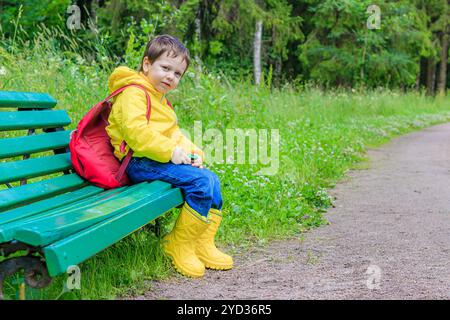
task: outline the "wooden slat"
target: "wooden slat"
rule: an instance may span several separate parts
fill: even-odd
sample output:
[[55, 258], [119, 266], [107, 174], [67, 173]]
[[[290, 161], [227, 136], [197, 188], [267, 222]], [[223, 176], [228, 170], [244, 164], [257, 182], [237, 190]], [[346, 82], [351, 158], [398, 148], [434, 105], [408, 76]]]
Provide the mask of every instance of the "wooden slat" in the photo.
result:
[[76, 174], [70, 174], [47, 180], [37, 182], [0, 191], [0, 211], [17, 207], [39, 200], [80, 188], [88, 183]]
[[66, 111], [62, 110], [52, 110], [48, 111], [45, 110], [41, 111], [32, 111], [10, 112], [0, 112], [0, 131], [13, 130], [19, 130], [43, 128], [50, 128], [63, 127], [71, 123], [71, 121]]
[[[52, 214], [53, 212], [68, 208], [74, 205], [83, 204], [83, 201], [87, 201], [92, 202], [91, 196], [92, 197], [101, 193], [105, 196], [113, 190], [106, 191], [102, 193], [103, 189], [93, 186], [87, 186], [87, 187], [60, 195], [54, 197], [49, 199], [43, 200], [21, 207], [3, 212], [0, 212], [0, 243], [11, 241], [14, 230], [19, 226], [36, 218]], [[123, 188], [113, 189], [114, 190], [118, 190]]]
[[63, 171], [72, 168], [72, 164], [70, 158], [70, 152], [61, 154], [43, 157], [10, 162], [0, 163], [0, 183], [3, 184], [9, 182], [17, 181], [27, 177], [27, 179]]
[[74, 208], [74, 209], [32, 221], [23, 225], [16, 229], [13, 235], [13, 239], [35, 246], [44, 246], [52, 243], [113, 216], [129, 210], [129, 209], [142, 203], [146, 203], [156, 194], [172, 188], [170, 184], [159, 181], [158, 182], [141, 184], [133, 190], [127, 190], [116, 196], [96, 204], [87, 206], [83, 208]]
[[[32, 216], [17, 218], [8, 223], [1, 224], [3, 213], [0, 217], [0, 242], [5, 242], [13, 240], [13, 235], [16, 230], [26, 224], [40, 219], [47, 218], [52, 216], [61, 215], [70, 211], [85, 209], [113, 199], [119, 195], [133, 192], [134, 189], [138, 188], [140, 184], [107, 190], [71, 203], [67, 203], [66, 205], [59, 206], [53, 209], [50, 208]], [[79, 190], [68, 193], [71, 194], [75, 193]], [[6, 222], [8, 219], [8, 212], [4, 214], [7, 215]], [[14, 216], [9, 218], [10, 221]], [[99, 188], [97, 189], [104, 190]]]
[[93, 195], [101, 193], [104, 190], [95, 186], [86, 186], [86, 187], [70, 192], [66, 193], [47, 199], [35, 202], [26, 206], [10, 210], [4, 211], [0, 211], [0, 226], [17, 220], [26, 218], [31, 216], [36, 215], [42, 212], [51, 210], [59, 207], [64, 206]]
[[25, 136], [13, 138], [0, 139], [0, 159], [34, 153], [57, 149], [60, 148], [67, 147], [69, 143], [71, 131], [57, 131], [59, 132], [54, 132], [35, 135]]
[[180, 189], [176, 188], [157, 194], [146, 202], [141, 202], [136, 206], [132, 206], [127, 210], [109, 219], [103, 221], [44, 248], [45, 257], [50, 276], [55, 276], [66, 271], [69, 266], [78, 264], [101, 251], [120, 240], [174, 207], [183, 203], [183, 198]]
[[0, 107], [27, 108], [53, 108], [57, 103], [57, 101], [49, 95], [45, 93], [22, 92], [8, 91], [0, 91]]
[[[85, 209], [106, 201], [109, 201], [122, 194], [133, 192], [134, 189], [139, 187], [139, 184], [136, 185], [112, 189], [101, 192], [103, 189], [92, 186], [89, 186], [82, 189], [67, 193], [61, 196], [70, 196], [72, 198], [63, 198], [66, 202], [61, 202], [57, 207], [48, 206], [48, 203], [43, 203], [34, 210], [30, 212], [25, 209], [31, 207], [40, 202], [34, 203], [24, 207], [8, 211], [0, 215], [0, 243], [13, 240], [13, 235], [16, 230], [24, 225], [37, 220], [63, 214], [72, 211]], [[86, 195], [82, 194], [77, 197], [81, 190], [87, 189], [88, 188], [92, 188], [89, 195], [86, 191]], [[59, 196], [53, 198], [56, 202]], [[50, 198], [41, 202], [52, 200]], [[48, 209], [44, 209], [46, 205]], [[73, 197], [75, 200], [71, 201]]]

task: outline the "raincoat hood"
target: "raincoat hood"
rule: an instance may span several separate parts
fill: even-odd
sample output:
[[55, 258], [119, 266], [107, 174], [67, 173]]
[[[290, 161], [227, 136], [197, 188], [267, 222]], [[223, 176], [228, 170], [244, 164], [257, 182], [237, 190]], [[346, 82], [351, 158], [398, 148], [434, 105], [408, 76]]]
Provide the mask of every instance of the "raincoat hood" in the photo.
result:
[[124, 66], [122, 66], [115, 69], [109, 78], [108, 85], [110, 93], [126, 85], [131, 84], [138, 84], [142, 86], [156, 97], [161, 98], [163, 97], [163, 94], [156, 90], [150, 82], [147, 76], [145, 76], [143, 72], [136, 71]]

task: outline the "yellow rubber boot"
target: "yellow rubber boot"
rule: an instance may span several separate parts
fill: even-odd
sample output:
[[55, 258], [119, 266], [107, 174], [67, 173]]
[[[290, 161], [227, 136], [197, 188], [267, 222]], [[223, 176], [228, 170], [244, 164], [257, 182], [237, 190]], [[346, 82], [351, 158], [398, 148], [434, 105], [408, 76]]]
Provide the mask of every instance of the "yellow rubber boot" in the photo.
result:
[[220, 225], [222, 219], [222, 215], [220, 211], [215, 209], [211, 209], [209, 213], [208, 218], [210, 221], [210, 225], [206, 230], [198, 239], [196, 243], [196, 249], [195, 251], [199, 259], [204, 263], [207, 268], [219, 270], [230, 270], [233, 266], [233, 258], [217, 249], [214, 242], [214, 238]]
[[201, 234], [208, 228], [209, 224], [206, 219], [194, 210], [185, 202], [180, 214], [172, 231], [163, 238], [163, 247], [165, 251], [172, 259], [172, 263], [178, 272], [186, 276], [195, 278], [202, 277], [205, 272], [205, 266], [195, 254], [195, 243]]

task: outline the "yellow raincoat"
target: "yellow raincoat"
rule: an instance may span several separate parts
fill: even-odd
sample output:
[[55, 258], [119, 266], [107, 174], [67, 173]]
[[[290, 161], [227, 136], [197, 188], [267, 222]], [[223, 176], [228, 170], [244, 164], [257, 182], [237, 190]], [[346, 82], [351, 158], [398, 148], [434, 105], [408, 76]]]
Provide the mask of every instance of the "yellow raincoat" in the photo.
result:
[[[145, 93], [140, 88], [130, 87], [126, 89], [114, 99], [112, 110], [109, 117], [109, 125], [105, 128], [114, 147], [114, 154], [120, 161], [128, 152], [130, 147], [133, 151], [133, 157], [146, 157], [159, 162], [169, 162], [175, 147], [179, 146], [187, 153], [193, 152], [200, 154], [204, 160], [204, 153], [181, 133], [175, 112], [168, 104], [166, 98], [152, 86], [148, 79], [142, 72], [138, 72], [125, 67], [117, 67], [109, 78], [108, 84], [110, 93], [128, 84], [138, 84], [144, 87], [151, 97], [151, 111], [149, 124], [146, 119], [147, 105]], [[120, 147], [122, 140], [126, 142], [125, 153]]]

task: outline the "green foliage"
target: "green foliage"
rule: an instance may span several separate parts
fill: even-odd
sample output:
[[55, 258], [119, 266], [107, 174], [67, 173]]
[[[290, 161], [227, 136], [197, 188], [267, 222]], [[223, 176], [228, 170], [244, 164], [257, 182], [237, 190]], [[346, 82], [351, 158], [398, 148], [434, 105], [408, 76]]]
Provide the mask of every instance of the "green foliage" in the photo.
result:
[[61, 27], [65, 25], [65, 16], [67, 8], [71, 2], [70, 0], [41, 0], [37, 6], [36, 1], [30, 0], [24, 0], [20, 1], [14, 0], [0, 0], [0, 20], [5, 37], [12, 37], [16, 31], [16, 25], [15, 21], [20, 17], [20, 28], [31, 37], [31, 36], [37, 32], [36, 27], [41, 24], [49, 26], [57, 26]]
[[[234, 79], [245, 79], [253, 75], [253, 43], [256, 21], [263, 21], [262, 66], [266, 74], [272, 65], [273, 78], [272, 85], [279, 86], [290, 81], [311, 82], [327, 87], [379, 87], [406, 88], [415, 85], [419, 71], [419, 63], [422, 58], [431, 58], [434, 62], [439, 60], [442, 33], [450, 33], [448, 26], [449, 7], [446, 0], [402, 0], [392, 1], [382, 0], [375, 3], [381, 10], [381, 29], [368, 30], [366, 22], [371, 19], [368, 7], [375, 4], [368, 0], [210, 0], [137, 0], [77, 1], [73, 2], [90, 4], [89, 10], [82, 9], [83, 13], [90, 11], [93, 22], [90, 26], [85, 16], [82, 22], [82, 29], [70, 33], [65, 24], [68, 15], [67, 8], [72, 2], [67, 0], [45, 1], [37, 7], [32, 0], [20, 1], [0, 0], [0, 38], [9, 43], [15, 43], [19, 32], [21, 40], [32, 40], [35, 33], [44, 29], [78, 39], [77, 44], [84, 58], [91, 62], [93, 55], [108, 56], [110, 60], [123, 62], [131, 66], [139, 66], [146, 42], [157, 34], [167, 33], [177, 36], [188, 46], [195, 61], [211, 72], [225, 74]], [[65, 37], [54, 39], [64, 47], [71, 41]], [[98, 48], [103, 48], [105, 52], [98, 52]]]
[[[327, 191], [353, 165], [362, 160], [366, 146], [385, 142], [389, 137], [431, 124], [450, 120], [448, 98], [432, 100], [419, 93], [400, 94], [394, 91], [365, 91], [357, 92], [335, 91], [325, 92], [312, 88], [300, 91], [289, 87], [279, 90], [270, 88], [270, 75], [265, 80], [266, 85], [255, 88], [250, 81], [240, 82], [210, 74], [198, 75], [199, 79], [191, 78], [188, 74], [171, 97], [183, 128], [190, 128], [194, 121], [202, 120], [203, 129], [214, 128], [223, 131], [228, 128], [280, 129], [280, 168], [274, 176], [260, 176], [253, 174], [262, 168], [262, 164], [248, 165], [209, 163], [207, 167], [219, 175], [222, 184], [225, 218], [217, 239], [232, 253], [239, 248], [265, 243], [269, 239], [293, 236], [327, 222], [322, 214], [332, 203]], [[66, 52], [52, 45], [52, 38], [45, 41], [39, 36], [32, 47], [17, 47], [14, 55], [0, 45], [0, 64], [6, 69], [0, 76], [0, 90], [20, 90], [48, 92], [58, 100], [57, 108], [66, 109], [73, 121], [72, 128], [93, 104], [106, 96], [108, 71], [96, 60], [89, 62], [72, 52]], [[61, 294], [67, 275], [58, 277], [50, 288], [40, 293], [45, 299], [111, 299], [119, 296], [142, 293], [148, 286], [144, 280], [165, 278], [173, 273], [169, 261], [162, 253], [159, 240], [151, 233], [141, 231], [128, 237], [82, 264], [82, 290]], [[169, 231], [177, 216], [175, 211], [164, 216], [165, 233]]]
[[350, 86], [360, 83], [370, 87], [381, 86], [395, 87], [404, 86], [411, 86], [415, 83], [418, 70], [419, 57], [416, 52], [425, 54], [434, 48], [428, 40], [427, 31], [421, 23], [421, 19], [413, 4], [404, 1], [392, 2], [382, 1], [378, 2], [382, 15], [380, 29], [369, 30], [365, 24], [369, 16], [366, 12], [366, 8], [370, 5], [372, 1], [355, 1], [351, 0], [343, 1], [328, 0], [326, 1], [311, 1], [310, 11], [314, 13], [312, 18], [314, 31], [310, 33], [306, 42], [299, 46], [300, 60], [305, 64], [304, 68], [309, 70], [311, 78], [328, 86]]

